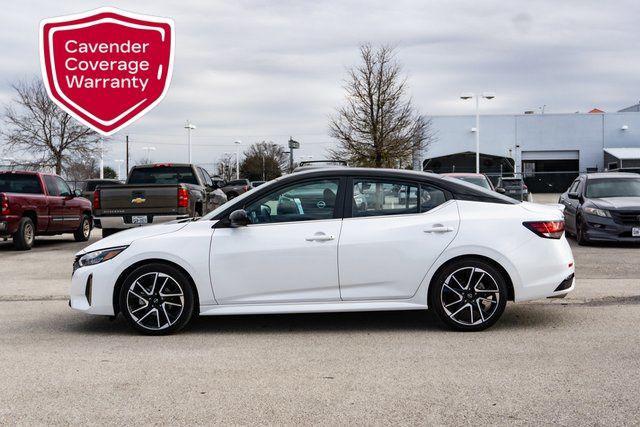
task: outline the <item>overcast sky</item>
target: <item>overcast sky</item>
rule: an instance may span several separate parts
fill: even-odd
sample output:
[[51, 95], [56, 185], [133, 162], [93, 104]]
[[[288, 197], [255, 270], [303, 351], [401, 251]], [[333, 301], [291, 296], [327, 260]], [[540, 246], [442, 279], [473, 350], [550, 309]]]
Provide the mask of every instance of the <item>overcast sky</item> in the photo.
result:
[[519, 113], [545, 105], [548, 113], [587, 111], [593, 107], [613, 112], [640, 99], [637, 46], [640, 39], [640, 1], [612, 1], [380, 1], [208, 1], [204, 0], [154, 1], [7, 1], [2, 4], [3, 23], [0, 29], [0, 103], [11, 100], [11, 82], [40, 74], [38, 51], [38, 24], [42, 18], [70, 14], [108, 5], [140, 13], [174, 18], [176, 26], [176, 50], [172, 86], [162, 103], [137, 122], [112, 137], [108, 145], [107, 162], [124, 157], [123, 142], [125, 132], [132, 138], [132, 159], [144, 158], [143, 145], [154, 145], [153, 161], [186, 161], [184, 121], [189, 118], [197, 127], [193, 134], [194, 156], [199, 163], [212, 164], [226, 151], [234, 152], [233, 140], [241, 140], [244, 146], [263, 139], [285, 144], [290, 134], [303, 144], [298, 154], [321, 158], [328, 143], [327, 117], [343, 98], [342, 82], [346, 67], [357, 63], [358, 45], [364, 42], [397, 44], [399, 57], [409, 78], [410, 91], [417, 107], [426, 115], [472, 114], [472, 103], [459, 100], [461, 91], [496, 91], [497, 98], [481, 106], [485, 113]]

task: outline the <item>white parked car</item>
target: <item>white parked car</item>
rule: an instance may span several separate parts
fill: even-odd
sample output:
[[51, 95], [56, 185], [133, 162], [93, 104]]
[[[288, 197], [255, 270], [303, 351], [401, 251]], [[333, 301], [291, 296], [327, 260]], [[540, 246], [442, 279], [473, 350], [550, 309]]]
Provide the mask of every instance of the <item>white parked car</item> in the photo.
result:
[[[70, 298], [71, 308], [90, 314], [113, 316], [120, 312], [136, 330], [149, 334], [166, 334], [183, 328], [196, 315], [218, 315], [432, 309], [446, 325], [462, 331], [483, 330], [496, 322], [505, 309], [506, 302], [564, 296], [574, 288], [573, 255], [563, 233], [565, 224], [560, 210], [518, 201], [461, 181], [444, 179], [437, 175], [397, 170], [333, 168], [296, 173], [274, 180], [244, 194], [195, 221], [174, 222], [125, 231], [96, 242], [76, 255]], [[368, 203], [355, 202], [354, 194], [361, 198], [364, 191]], [[399, 193], [418, 195], [400, 198]]]

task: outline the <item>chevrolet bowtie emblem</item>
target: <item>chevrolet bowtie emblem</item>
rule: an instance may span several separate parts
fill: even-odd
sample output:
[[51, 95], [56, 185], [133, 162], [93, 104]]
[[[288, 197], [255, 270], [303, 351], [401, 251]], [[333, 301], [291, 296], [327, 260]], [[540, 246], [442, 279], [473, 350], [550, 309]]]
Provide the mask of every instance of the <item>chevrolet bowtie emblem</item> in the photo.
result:
[[145, 203], [146, 201], [146, 199], [141, 197], [136, 197], [131, 200], [131, 203], [138, 204]]

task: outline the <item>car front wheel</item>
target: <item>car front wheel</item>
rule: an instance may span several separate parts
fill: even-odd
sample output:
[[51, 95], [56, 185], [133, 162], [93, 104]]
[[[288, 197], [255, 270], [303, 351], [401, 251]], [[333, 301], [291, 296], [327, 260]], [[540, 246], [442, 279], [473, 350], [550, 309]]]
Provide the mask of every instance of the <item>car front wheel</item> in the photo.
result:
[[507, 297], [507, 289], [505, 281], [501, 273], [490, 264], [481, 260], [471, 259], [457, 261], [445, 267], [437, 276], [432, 284], [430, 292], [430, 307], [434, 309], [438, 317], [444, 324], [453, 329], [463, 331], [480, 331], [492, 326], [500, 317], [505, 309]]
[[143, 334], [154, 335], [164, 335], [179, 331], [191, 320], [194, 310], [194, 293], [189, 281], [182, 272], [175, 268], [164, 264], [154, 263], [139, 267], [129, 274], [121, 288], [119, 298], [120, 310], [131, 326]]

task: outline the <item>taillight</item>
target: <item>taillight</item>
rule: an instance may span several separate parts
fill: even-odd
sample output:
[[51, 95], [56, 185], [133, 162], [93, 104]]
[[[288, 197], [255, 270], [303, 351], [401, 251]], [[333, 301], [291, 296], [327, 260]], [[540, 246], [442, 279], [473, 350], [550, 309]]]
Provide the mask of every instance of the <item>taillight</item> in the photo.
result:
[[93, 209], [100, 209], [100, 190], [95, 190], [93, 194]]
[[565, 229], [565, 221], [531, 221], [529, 222], [524, 222], [523, 225], [541, 237], [555, 239], [560, 239], [562, 236]]
[[0, 194], [0, 214], [2, 215], [6, 215], [10, 214], [10, 212], [7, 195], [3, 194]]
[[189, 203], [189, 193], [187, 188], [182, 186], [180, 186], [179, 188], [178, 186], [177, 201], [178, 207], [188, 207]]

